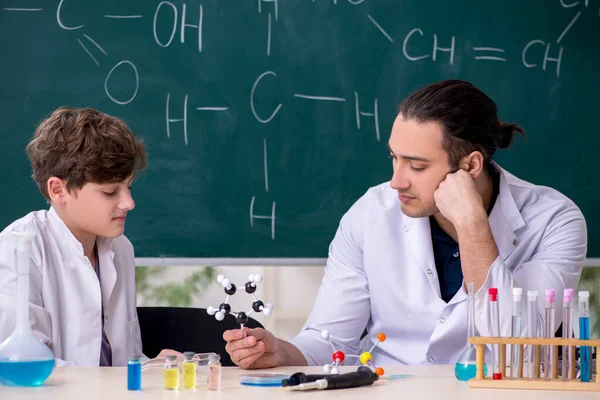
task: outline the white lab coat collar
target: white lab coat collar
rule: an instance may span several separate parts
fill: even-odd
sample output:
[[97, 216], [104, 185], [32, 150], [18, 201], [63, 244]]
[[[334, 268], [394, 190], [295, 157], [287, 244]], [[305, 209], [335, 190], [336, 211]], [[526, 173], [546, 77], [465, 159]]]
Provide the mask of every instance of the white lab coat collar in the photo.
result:
[[[117, 278], [117, 273], [113, 261], [115, 253], [111, 250], [114, 239], [103, 237], [98, 237], [96, 242], [101, 273], [101, 282], [102, 296], [104, 307], [106, 308], [109, 300], [114, 288]], [[66, 246], [75, 254], [81, 257], [85, 257], [83, 246], [77, 239], [56, 212], [55, 208], [51, 207], [48, 213], [48, 218], [52, 226], [56, 231]], [[68, 265], [73, 268], [83, 265], [73, 260], [71, 262], [67, 261]]]
[[492, 166], [496, 168], [500, 176], [499, 193], [495, 204], [489, 217], [490, 228], [502, 259], [506, 260], [518, 244], [518, 240], [515, 232], [526, 224], [515, 201], [509, 186], [508, 180], [513, 177], [492, 161]]
[[[84, 253], [83, 245], [76, 238], [57, 213], [53, 207], [50, 207], [48, 214], [48, 219], [50, 222], [52, 229], [57, 233], [57, 237], [61, 239], [61, 244], [65, 246], [70, 249], [73, 253], [79, 255], [83, 257]], [[73, 268], [76, 267], [77, 263], [72, 262], [68, 264]]]
[[[85, 256], [83, 246], [77, 239], [56, 212], [57, 211], [51, 206], [48, 212], [48, 218], [51, 223], [52, 227], [56, 230], [59, 235], [59, 237], [63, 239], [65, 244], [71, 248], [77, 255]], [[99, 255], [104, 254], [108, 255], [112, 261], [114, 254], [112, 251], [112, 246], [114, 239], [103, 237], [98, 237], [96, 242]]]

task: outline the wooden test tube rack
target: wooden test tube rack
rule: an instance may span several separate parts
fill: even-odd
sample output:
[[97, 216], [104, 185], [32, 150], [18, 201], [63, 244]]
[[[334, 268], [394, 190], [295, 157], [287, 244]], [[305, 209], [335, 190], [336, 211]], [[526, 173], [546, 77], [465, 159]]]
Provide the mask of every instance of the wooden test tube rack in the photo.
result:
[[[478, 388], [556, 390], [583, 391], [600, 391], [600, 340], [596, 339], [590, 340], [551, 338], [524, 338], [488, 337], [472, 337], [467, 340], [476, 346], [476, 377], [469, 381], [469, 387]], [[571, 364], [571, 375], [574, 376], [574, 362], [575, 347], [590, 347], [590, 372], [592, 370], [592, 362], [596, 362], [596, 375], [591, 377], [590, 382], [582, 382], [578, 379], [564, 380], [558, 376], [558, 349], [562, 346], [572, 346], [573, 350], [571, 353], [573, 357]], [[540, 363], [537, 362], [535, 376], [533, 380], [523, 376], [524, 345], [534, 345], [538, 360], [540, 362], [541, 348], [545, 346], [554, 346], [552, 363], [553, 369], [553, 380], [547, 380], [540, 376]], [[486, 345], [495, 345], [499, 345], [500, 361], [500, 367], [503, 379], [497, 380], [484, 376], [485, 350]], [[519, 378], [514, 379], [506, 375], [506, 345], [520, 345], [519, 360]], [[597, 357], [595, 361], [591, 359], [592, 349], [596, 348]]]

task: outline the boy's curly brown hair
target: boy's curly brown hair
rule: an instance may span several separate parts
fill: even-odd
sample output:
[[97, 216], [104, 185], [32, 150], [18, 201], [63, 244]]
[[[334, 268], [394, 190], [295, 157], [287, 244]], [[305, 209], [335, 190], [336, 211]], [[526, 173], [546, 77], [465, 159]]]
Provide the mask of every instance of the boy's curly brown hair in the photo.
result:
[[32, 176], [40, 191], [49, 202], [50, 199], [47, 186], [48, 179], [55, 176], [64, 180], [68, 190], [79, 189], [88, 182], [99, 183], [114, 183], [123, 181], [137, 170], [143, 170], [146, 165], [147, 155], [142, 143], [122, 120], [91, 108], [70, 108], [62, 107], [56, 110], [37, 127], [33, 138], [26, 148], [32, 167]]

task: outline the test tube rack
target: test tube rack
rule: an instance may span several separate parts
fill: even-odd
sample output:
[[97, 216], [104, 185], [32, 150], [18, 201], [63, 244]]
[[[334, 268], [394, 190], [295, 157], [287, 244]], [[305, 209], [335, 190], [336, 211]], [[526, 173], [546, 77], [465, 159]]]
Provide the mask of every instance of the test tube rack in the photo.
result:
[[[600, 391], [600, 356], [595, 361], [590, 359], [590, 363], [595, 362], [597, 374], [591, 377], [590, 382], [580, 382], [579, 379], [563, 380], [558, 374], [558, 348], [562, 346], [580, 347], [585, 346], [590, 347], [590, 355], [595, 346], [597, 355], [600, 355], [600, 340], [596, 339], [589, 340], [554, 338], [537, 338], [521, 337], [517, 338], [497, 337], [472, 337], [467, 340], [476, 346], [476, 377], [468, 381], [469, 387], [476, 388], [552, 390], [583, 391]], [[553, 369], [553, 380], [548, 380], [540, 376], [540, 362], [536, 365], [534, 378], [523, 377], [524, 345], [534, 345], [537, 356], [537, 360], [541, 360], [541, 348], [547, 346], [554, 346], [552, 363]], [[502, 379], [496, 380], [484, 376], [485, 350], [485, 345], [499, 345], [499, 357]], [[520, 345], [519, 360], [519, 378], [512, 378], [506, 374], [506, 345]], [[574, 358], [570, 363], [572, 376], [574, 376]], [[571, 351], [574, 357], [575, 352]], [[592, 364], [589, 369], [592, 370]]]

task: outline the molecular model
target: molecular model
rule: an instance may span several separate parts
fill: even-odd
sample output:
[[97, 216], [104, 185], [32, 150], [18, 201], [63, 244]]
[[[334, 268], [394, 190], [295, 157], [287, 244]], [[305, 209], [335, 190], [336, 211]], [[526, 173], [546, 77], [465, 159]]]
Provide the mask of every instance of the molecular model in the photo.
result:
[[221, 321], [230, 313], [236, 317], [236, 322], [240, 324], [242, 330], [243, 329], [248, 320], [248, 316], [254, 312], [261, 312], [266, 316], [270, 316], [273, 310], [273, 305], [270, 303], [265, 304], [254, 295], [257, 288], [257, 285], [263, 281], [263, 277], [259, 274], [254, 275], [252, 274], [248, 276], [248, 281], [245, 285], [245, 291], [253, 296], [254, 300], [251, 311], [246, 312], [232, 312], [231, 307], [228, 303], [230, 296], [234, 295], [237, 289], [235, 284], [234, 284], [222, 274], [217, 277], [217, 281], [223, 285], [226, 296], [225, 302], [223, 303], [217, 308], [211, 306], [207, 308], [207, 313], [210, 315], [214, 315], [216, 320]]
[[362, 364], [371, 368], [377, 375], [382, 376], [384, 373], [384, 369], [373, 364], [372, 360], [373, 358], [371, 353], [380, 342], [384, 342], [387, 336], [383, 333], [379, 333], [377, 336], [377, 340], [368, 352], [364, 352], [359, 355], [347, 355], [343, 352], [336, 349], [332, 341], [332, 336], [329, 331], [323, 330], [321, 333], [321, 337], [329, 342], [334, 352], [332, 355], [333, 362], [330, 364], [326, 364], [323, 368], [326, 373], [339, 374], [339, 365], [344, 362], [346, 357], [359, 359]]

